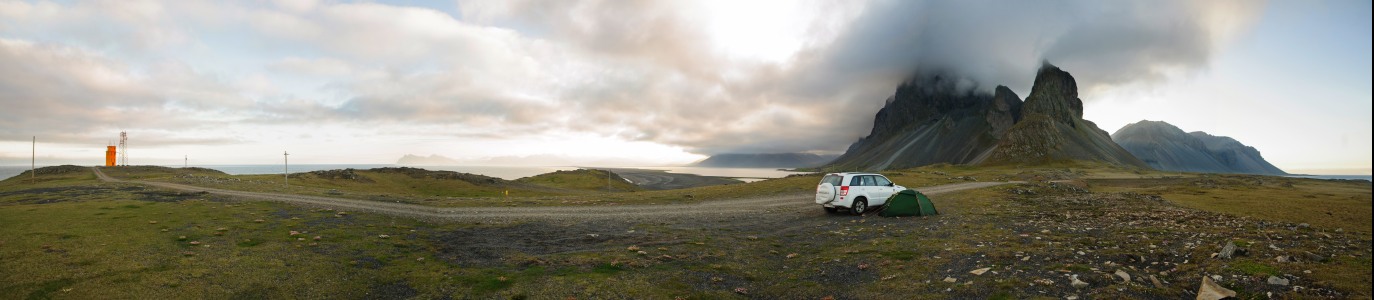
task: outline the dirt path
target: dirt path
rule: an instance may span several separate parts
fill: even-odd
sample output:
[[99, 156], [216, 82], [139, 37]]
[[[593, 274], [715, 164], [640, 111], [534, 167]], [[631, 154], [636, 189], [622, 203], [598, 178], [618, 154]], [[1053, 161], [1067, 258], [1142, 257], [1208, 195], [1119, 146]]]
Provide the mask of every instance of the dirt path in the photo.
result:
[[[183, 191], [202, 192], [261, 200], [276, 201], [304, 205], [326, 207], [341, 210], [362, 211], [437, 220], [495, 220], [528, 219], [576, 220], [600, 218], [616, 218], [620, 219], [643, 218], [707, 216], [756, 213], [763, 211], [807, 209], [815, 207], [810, 194], [776, 195], [688, 204], [537, 207], [496, 207], [450, 208], [316, 196], [252, 192], [209, 188], [173, 183], [116, 179], [105, 174], [97, 168], [93, 168], [97, 177], [104, 182], [125, 182]], [[1012, 182], [969, 182], [920, 188], [916, 190], [929, 195], [995, 186]]]

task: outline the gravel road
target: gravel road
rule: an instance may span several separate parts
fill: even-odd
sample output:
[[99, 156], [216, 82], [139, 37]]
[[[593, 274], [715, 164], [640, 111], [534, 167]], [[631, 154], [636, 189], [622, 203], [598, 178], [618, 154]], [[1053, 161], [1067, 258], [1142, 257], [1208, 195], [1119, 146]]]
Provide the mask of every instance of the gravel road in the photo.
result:
[[[275, 201], [301, 205], [325, 207], [340, 210], [361, 211], [436, 220], [508, 220], [515, 219], [576, 220], [610, 218], [619, 219], [645, 219], [667, 217], [690, 217], [747, 214], [767, 211], [815, 209], [811, 193], [765, 196], [687, 204], [600, 206], [445, 208], [409, 204], [391, 203], [329, 197], [227, 190], [172, 183], [137, 180], [121, 180], [106, 175], [97, 168], [92, 168], [98, 178], [106, 182], [126, 182], [182, 191], [210, 193], [259, 200]], [[915, 189], [929, 195], [1008, 184], [1013, 182], [968, 182], [920, 188]]]

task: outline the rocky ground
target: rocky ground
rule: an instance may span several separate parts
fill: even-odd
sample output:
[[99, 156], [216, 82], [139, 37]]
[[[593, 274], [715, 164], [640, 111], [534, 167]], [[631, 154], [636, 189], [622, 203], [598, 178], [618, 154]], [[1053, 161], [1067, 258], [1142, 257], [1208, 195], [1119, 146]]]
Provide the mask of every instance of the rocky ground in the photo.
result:
[[[1367, 228], [1336, 228], [1262, 220], [1182, 207], [1166, 196], [1088, 188], [1067, 171], [1063, 179], [1042, 182], [1040, 175], [1023, 178], [1031, 183], [997, 185], [968, 179], [945, 190], [927, 189], [941, 215], [897, 218], [827, 214], [804, 197], [793, 195], [742, 201], [711, 201], [689, 206], [644, 206], [686, 213], [642, 211], [630, 206], [591, 206], [575, 208], [503, 208], [511, 214], [501, 218], [416, 219], [318, 207], [236, 200], [236, 196], [180, 192], [124, 183], [81, 181], [66, 187], [11, 188], [0, 190], [0, 222], [13, 231], [0, 240], [0, 278], [34, 281], [0, 287], [0, 291], [33, 295], [87, 295], [99, 289], [155, 294], [231, 295], [265, 297], [672, 299], [676, 298], [843, 299], [1027, 299], [1195, 298], [1204, 279], [1241, 297], [1370, 299], [1371, 239]], [[526, 217], [514, 212], [559, 209], [560, 218]], [[1229, 185], [1225, 180], [1191, 179], [1167, 184], [1193, 186], [1192, 182], [1214, 182], [1216, 192]], [[105, 269], [133, 268], [130, 274], [90, 272]], [[30, 266], [59, 265], [62, 270], [46, 273]], [[206, 244], [188, 248], [178, 234]], [[261, 280], [256, 274], [304, 274]], [[20, 219], [37, 213], [69, 218]], [[111, 260], [108, 253], [135, 253]]]

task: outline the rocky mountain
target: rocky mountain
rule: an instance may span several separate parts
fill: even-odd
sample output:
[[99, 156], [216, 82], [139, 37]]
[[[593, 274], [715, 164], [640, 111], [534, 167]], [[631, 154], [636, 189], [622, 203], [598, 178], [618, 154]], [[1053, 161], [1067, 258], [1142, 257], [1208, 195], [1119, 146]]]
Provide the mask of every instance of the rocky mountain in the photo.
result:
[[1195, 172], [1282, 175], [1286, 173], [1264, 160], [1259, 151], [1228, 137], [1211, 135], [1201, 131], [1188, 133], [1166, 122], [1142, 120], [1128, 125], [1113, 133], [1111, 137], [1118, 144], [1153, 168], [1161, 170]]
[[430, 155], [429, 157], [407, 154], [397, 161], [397, 165], [427, 166], [444, 165], [455, 165], [459, 162], [450, 158], [438, 155]]
[[966, 164], [993, 163], [1036, 163], [1064, 160], [1090, 160], [1140, 168], [1146, 165], [1115, 144], [1107, 133], [1082, 117], [1082, 102], [1077, 96], [1076, 83], [1071, 75], [1046, 62], [1038, 72], [1031, 94], [1024, 102], [1006, 86], [997, 86], [992, 92], [980, 91], [949, 75], [932, 75], [918, 76], [902, 84], [874, 118], [874, 126], [870, 134], [851, 145], [847, 152], [825, 167], [831, 169], [856, 170], [878, 170], [907, 168], [939, 163]]
[[835, 155], [821, 155], [806, 153], [784, 153], [750, 154], [727, 153], [714, 155], [704, 160], [693, 164], [692, 166], [705, 167], [761, 168], [787, 168], [814, 167], [823, 165], [835, 159]]
[[1107, 132], [1098, 128], [1096, 124], [1083, 118], [1083, 102], [1078, 97], [1075, 79], [1068, 73], [1046, 62], [1038, 71], [1030, 94], [1023, 105], [1020, 120], [1007, 131], [985, 159], [978, 159], [982, 163], [1040, 163], [1054, 161], [1077, 160], [1097, 161], [1120, 166], [1147, 168], [1146, 164], [1115, 143]]
[[919, 76], [900, 85], [884, 107], [874, 116], [874, 126], [870, 134], [851, 145], [847, 151], [828, 166], [836, 169], [855, 170], [873, 170], [896, 169], [946, 162], [960, 164], [971, 163], [990, 147], [996, 144], [1000, 135], [1017, 121], [1022, 103], [1016, 94], [1004, 86], [998, 86], [991, 94], [968, 87], [961, 87], [954, 75], [935, 75]]

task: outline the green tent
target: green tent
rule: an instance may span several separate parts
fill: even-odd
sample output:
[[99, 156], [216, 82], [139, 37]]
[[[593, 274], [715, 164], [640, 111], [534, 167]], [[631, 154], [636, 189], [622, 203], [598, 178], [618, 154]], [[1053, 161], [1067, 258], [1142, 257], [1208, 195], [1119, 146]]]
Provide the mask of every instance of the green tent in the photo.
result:
[[901, 216], [925, 216], [939, 214], [928, 197], [921, 193], [911, 189], [907, 189], [894, 194], [889, 197], [884, 207], [879, 214], [884, 217]]

